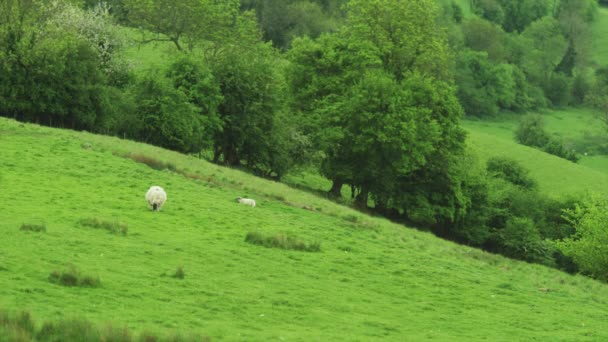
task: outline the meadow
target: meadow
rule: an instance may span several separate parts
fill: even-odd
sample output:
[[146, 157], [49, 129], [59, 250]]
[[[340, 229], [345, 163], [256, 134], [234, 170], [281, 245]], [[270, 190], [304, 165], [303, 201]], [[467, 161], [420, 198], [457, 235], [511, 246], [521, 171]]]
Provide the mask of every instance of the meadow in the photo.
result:
[[[605, 146], [608, 141], [604, 124], [598, 119], [595, 112], [587, 108], [581, 107], [538, 111], [542, 115], [546, 131], [551, 135], [563, 141], [565, 145], [576, 150], [580, 158], [577, 164], [602, 173], [608, 173], [608, 157], [605, 150], [600, 146]], [[534, 169], [543, 168], [540, 164], [536, 166], [532, 163], [537, 159], [543, 160], [550, 157], [543, 154], [534, 157], [525, 151], [530, 151], [527, 147], [517, 144], [515, 137], [515, 131], [523, 114], [506, 114], [495, 118], [480, 120], [474, 120], [468, 119], [463, 121], [463, 126], [469, 133], [472, 139], [477, 139], [478, 143], [473, 144], [479, 147], [483, 155], [490, 156], [496, 153], [503, 154], [512, 154], [526, 165], [526, 159], [530, 161], [529, 167]], [[583, 184], [594, 179], [582, 180], [577, 175], [571, 185], [576, 186], [579, 181]], [[493, 144], [496, 139], [501, 140], [497, 143], [502, 147], [494, 152], [489, 144]], [[538, 176], [544, 178], [542, 171]], [[588, 190], [587, 186], [583, 185], [583, 189]], [[507, 147], [512, 143], [512, 147]]]
[[[608, 323], [605, 318], [608, 290], [605, 284], [583, 277], [508, 259], [438, 239], [432, 235], [360, 213], [307, 192], [208, 163], [197, 158], [122, 139], [41, 127], [1, 118], [0, 123], [0, 185], [3, 195], [0, 225], [0, 307], [13, 312], [28, 310], [37, 322], [79, 317], [101, 325], [125, 326], [135, 332], [192, 332], [217, 340], [430, 340], [602, 340], [608, 338]], [[320, 248], [307, 251], [262, 246], [244, 241], [250, 233], [270, 237], [290, 236]], [[66, 286], [52, 281], [52, 274], [72, 268], [100, 282], [95, 286]], [[161, 212], [150, 212], [143, 196], [150, 185], [161, 185], [167, 190], [168, 200]], [[235, 203], [237, 195], [255, 198], [259, 204], [255, 209]], [[21, 231], [22, 225], [45, 226], [45, 231]], [[102, 227], [122, 227], [119, 233]]]

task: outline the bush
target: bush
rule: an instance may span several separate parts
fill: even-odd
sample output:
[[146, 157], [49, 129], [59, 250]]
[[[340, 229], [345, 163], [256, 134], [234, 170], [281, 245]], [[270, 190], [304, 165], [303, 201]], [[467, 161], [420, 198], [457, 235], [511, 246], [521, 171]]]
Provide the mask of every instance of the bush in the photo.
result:
[[513, 217], [508, 220], [505, 228], [499, 232], [504, 254], [510, 257], [532, 262], [548, 265], [555, 265], [552, 256], [554, 251], [553, 246], [550, 242], [542, 240], [538, 230], [532, 220], [528, 218]]
[[307, 242], [292, 235], [281, 233], [271, 235], [258, 232], [249, 232], [246, 236], [245, 241], [249, 243], [271, 248], [276, 248], [287, 249], [310, 252], [320, 252], [320, 243], [316, 242]]
[[553, 138], [543, 147], [543, 151], [549, 153], [576, 163], [579, 159], [574, 150], [566, 148], [564, 144], [560, 141], [554, 138]]
[[542, 116], [534, 114], [530, 114], [525, 116], [521, 121], [516, 131], [516, 137], [518, 142], [527, 146], [542, 147], [548, 143], [550, 139], [544, 128], [544, 122]]
[[593, 277], [604, 281], [608, 281], [608, 229], [606, 229], [606, 222], [608, 222], [608, 197], [592, 196], [584, 200], [580, 204], [576, 204], [574, 209], [564, 211], [564, 216], [575, 227], [575, 234], [558, 242], [557, 245], [564, 255], [570, 257], [582, 272]]
[[128, 230], [128, 226], [124, 223], [120, 222], [114, 222], [106, 221], [96, 218], [85, 218], [87, 219], [82, 219], [77, 222], [81, 225], [94, 228], [107, 230], [108, 232], [119, 235], [127, 235]]
[[504, 179], [513, 184], [529, 190], [537, 187], [536, 181], [529, 176], [529, 171], [519, 164], [516, 160], [506, 157], [492, 157], [487, 162], [487, 170], [490, 175]]
[[74, 265], [69, 265], [66, 270], [60, 271], [54, 271], [48, 275], [48, 280], [52, 283], [69, 287], [75, 287], [73, 286], [84, 287], [99, 287], [101, 284], [100, 278], [87, 275], [83, 275]]
[[516, 137], [519, 143], [529, 146], [538, 147], [550, 154], [575, 162], [579, 159], [574, 150], [566, 148], [562, 141], [550, 137], [548, 133], [544, 130], [544, 123], [542, 117], [539, 115], [532, 114], [524, 117], [520, 123], [516, 131]]

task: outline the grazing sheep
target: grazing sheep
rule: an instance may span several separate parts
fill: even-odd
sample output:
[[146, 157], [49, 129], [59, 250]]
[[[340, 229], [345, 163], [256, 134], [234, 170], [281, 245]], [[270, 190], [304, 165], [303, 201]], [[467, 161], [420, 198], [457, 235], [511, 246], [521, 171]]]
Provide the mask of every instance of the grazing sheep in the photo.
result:
[[239, 203], [251, 206], [251, 207], [255, 207], [256, 205], [256, 204], [255, 200], [246, 198], [237, 197], [236, 200]]
[[166, 192], [161, 187], [157, 186], [152, 186], [146, 194], [145, 198], [148, 203], [152, 208], [153, 211], [159, 211], [165, 202], [167, 198]]

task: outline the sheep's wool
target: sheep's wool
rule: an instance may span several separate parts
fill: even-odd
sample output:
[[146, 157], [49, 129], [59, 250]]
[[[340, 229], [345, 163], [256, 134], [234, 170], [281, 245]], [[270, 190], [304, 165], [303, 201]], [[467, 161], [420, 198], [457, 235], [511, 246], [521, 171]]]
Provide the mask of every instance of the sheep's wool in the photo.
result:
[[152, 186], [146, 194], [145, 198], [148, 203], [151, 207], [153, 211], [159, 211], [165, 202], [167, 198], [166, 191], [165, 193], [164, 189], [158, 186]]
[[241, 197], [237, 198], [237, 202], [241, 203], [242, 204], [248, 205], [255, 208], [256, 204], [255, 200], [247, 198], [239, 198]]

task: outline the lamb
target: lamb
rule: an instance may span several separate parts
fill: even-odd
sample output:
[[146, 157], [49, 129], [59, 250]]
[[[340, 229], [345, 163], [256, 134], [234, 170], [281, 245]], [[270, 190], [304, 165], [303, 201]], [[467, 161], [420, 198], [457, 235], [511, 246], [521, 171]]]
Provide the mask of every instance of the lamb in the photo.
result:
[[251, 206], [251, 207], [255, 207], [256, 205], [256, 204], [255, 200], [247, 198], [236, 197], [236, 201], [239, 203]]
[[152, 208], [153, 211], [159, 211], [165, 202], [167, 198], [166, 192], [161, 187], [157, 186], [152, 186], [146, 194], [145, 198], [148, 203]]

